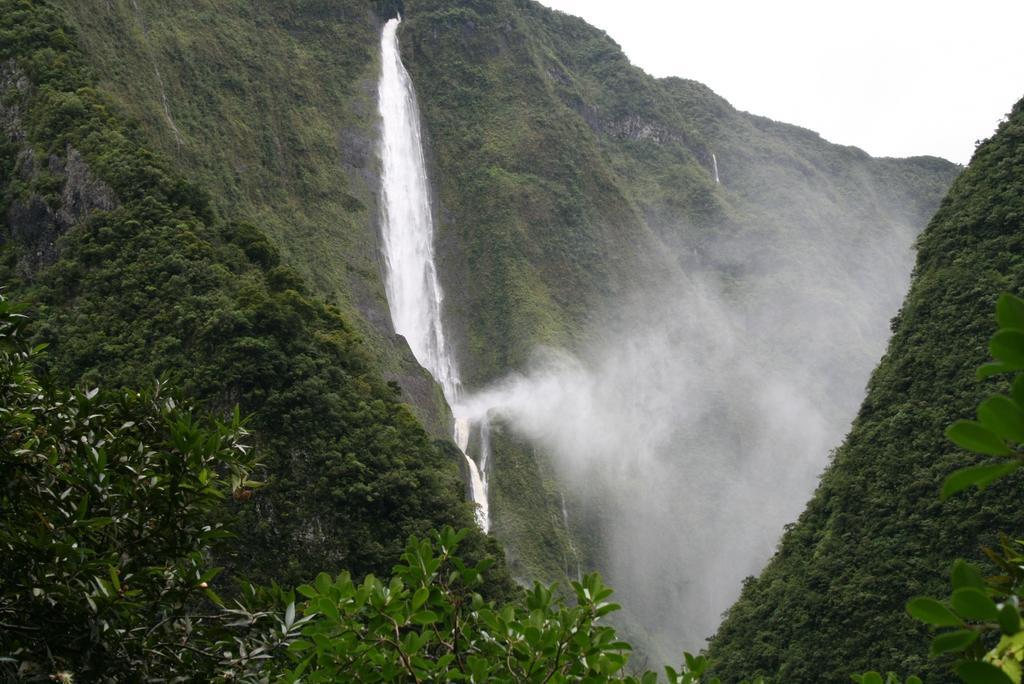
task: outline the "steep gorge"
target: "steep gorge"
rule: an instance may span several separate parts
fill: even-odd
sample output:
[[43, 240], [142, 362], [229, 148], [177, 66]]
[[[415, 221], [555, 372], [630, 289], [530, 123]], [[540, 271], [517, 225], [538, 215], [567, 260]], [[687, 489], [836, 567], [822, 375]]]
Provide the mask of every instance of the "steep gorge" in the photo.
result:
[[[745, 573], [754, 572], [769, 555], [782, 525], [798, 514], [832, 448], [841, 441], [906, 287], [912, 263], [911, 245], [958, 168], [940, 159], [875, 160], [859, 150], [829, 144], [812, 132], [736, 111], [702, 85], [678, 79], [655, 80], [631, 65], [608, 36], [578, 20], [527, 2], [421, 2], [405, 2], [404, 58], [416, 85], [437, 169], [441, 275], [471, 387], [486, 386], [513, 370], [527, 374], [527, 383], [512, 382], [538, 411], [512, 409], [516, 417], [497, 426], [490, 493], [495, 528], [517, 576], [572, 576], [577, 558], [605, 573], [634, 612], [631, 633], [668, 659], [681, 642], [695, 649], [712, 630]], [[567, 349], [577, 360], [536, 360], [537, 347]], [[765, 480], [777, 485], [762, 497]]]
[[995, 326], [991, 311], [1000, 292], [1022, 293], [1024, 286], [1024, 105], [1022, 99], [992, 138], [982, 143], [919, 240], [913, 284], [895, 321], [888, 351], [872, 375], [866, 396], [845, 443], [837, 450], [806, 510], [784, 535], [776, 553], [764, 571], [748, 582], [709, 646], [722, 679], [734, 682], [762, 672], [787, 682], [840, 681], [850, 673], [872, 669], [922, 674], [928, 682], [949, 682], [948, 659], [927, 657], [927, 628], [906, 615], [903, 604], [914, 595], [938, 595], [947, 587], [950, 564], [957, 556], [983, 563], [982, 546], [997, 547], [997, 534], [1019, 535], [1024, 512], [1019, 495], [1021, 480], [1017, 475], [984, 491], [940, 501], [938, 494], [943, 478], [967, 459], [945, 436], [943, 430], [955, 420], [970, 417], [976, 405], [998, 381], [977, 382], [974, 369], [990, 358], [986, 343]]
[[[734, 306], [741, 314], [719, 330], [757, 332], [774, 323], [763, 306], [814, 283], [798, 302], [816, 314], [831, 315], [836, 301], [884, 299], [842, 315], [843, 337], [798, 327], [766, 336], [772, 347], [799, 342], [824, 347], [822, 367], [806, 368], [801, 387], [827, 398], [833, 432], [852, 416], [863, 380], [877, 356], [909, 273], [909, 246], [959, 169], [939, 159], [876, 160], [853, 148], [830, 145], [811, 132], [736, 111], [702, 85], [679, 79], [655, 80], [634, 68], [605, 33], [526, 0], [406, 1], [401, 32], [403, 57], [420, 97], [437, 224], [437, 255], [447, 323], [467, 386], [479, 390], [512, 370], [528, 370], [537, 346], [560, 347], [594, 362], [604, 349], [651, 322], [621, 317], [620, 306], [655, 293], [679, 296], [679, 279], [714, 283], [715, 309]], [[392, 404], [382, 380], [396, 380], [433, 436], [447, 436], [451, 418], [441, 394], [391, 327], [380, 260], [376, 85], [381, 16], [370, 2], [221, 3], [89, 0], [57, 3], [78, 31], [75, 37], [113, 108], [138, 124], [137, 137], [162, 154], [169, 169], [205, 188], [216, 211], [253, 225], [239, 238], [252, 253], [277, 253], [293, 275], [260, 275], [284, 294], [291, 288], [337, 308], [365, 358], [369, 407], [381, 400], [394, 415], [381, 423], [414, 433], [417, 447], [408, 457], [442, 473], [446, 501], [429, 520], [397, 517], [388, 544], [379, 549], [371, 528], [378, 502], [369, 486], [359, 540], [368, 549], [366, 567], [379, 567], [395, 554], [392, 539], [439, 520], [466, 521], [466, 511], [448, 507], [454, 458], [447, 444], [430, 445]], [[493, 532], [508, 550], [511, 571], [520, 579], [575, 577], [578, 565], [610, 571], [610, 518], [629, 513], [623, 503], [594, 507], [552, 459], [557, 451], [497, 423], [493, 431]], [[379, 438], [372, 414], [359, 439], [335, 451], [320, 444], [288, 450], [279, 474], [292, 496], [316, 490], [336, 520], [324, 530], [306, 519], [288, 523], [318, 543], [292, 542], [303, 559], [285, 570], [296, 577], [317, 563], [342, 564], [344, 556], [327, 551], [347, 522], [334, 485], [356, 472], [368, 481], [389, 481], [391, 464], [349, 458]], [[670, 334], [716, 345], [691, 310], [681, 307], [652, 311], [685, 321]], [[802, 501], [789, 501], [790, 509], [767, 516], [757, 552], [767, 557], [780, 525], [798, 511]], [[261, 427], [269, 443], [295, 442], [296, 427], [269, 421]], [[80, 358], [66, 373], [111, 366], [110, 351], [97, 341], [92, 367]], [[807, 494], [833, 440], [823, 439], [803, 486]], [[67, 332], [69, 313], [53, 303], [52, 332]], [[252, 371], [272, 396], [273, 364]], [[165, 330], [173, 330], [187, 314], [168, 306]], [[332, 380], [305, 387], [302, 397], [331, 392]], [[268, 330], [246, 331], [246, 344], [258, 349]], [[725, 431], [756, 419], [746, 414], [717, 425]], [[391, 492], [412, 492], [417, 485], [399, 477]], [[673, 501], [668, 517], [686, 516], [694, 510]], [[685, 596], [682, 578], [657, 575]], [[650, 599], [626, 585], [622, 592], [639, 603]], [[161, 367], [143, 360], [139, 351], [141, 376]], [[637, 445], [627, 440], [612, 446], [631, 453]], [[285, 467], [310, 459], [326, 467]], [[714, 388], [714, 378], [699, 377], [692, 382]], [[694, 434], [666, 436], [670, 446]]]

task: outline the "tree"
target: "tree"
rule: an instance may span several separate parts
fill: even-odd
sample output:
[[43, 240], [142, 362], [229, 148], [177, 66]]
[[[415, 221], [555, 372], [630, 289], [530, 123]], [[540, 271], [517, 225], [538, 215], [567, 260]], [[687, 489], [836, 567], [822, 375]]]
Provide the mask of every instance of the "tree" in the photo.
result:
[[[930, 650], [933, 656], [954, 657], [952, 667], [961, 680], [969, 684], [1020, 684], [1024, 667], [1024, 632], [1021, 628], [1021, 607], [1024, 602], [1024, 542], [1003, 536], [999, 549], [983, 548], [984, 553], [1001, 573], [985, 579], [977, 567], [960, 558], [953, 563], [951, 574], [952, 593], [943, 601], [928, 597], [915, 597], [908, 602], [907, 611], [914, 619], [944, 630], [933, 639]], [[977, 376], [979, 380], [1010, 373], [1014, 374], [1008, 393], [996, 393], [987, 398], [977, 407], [977, 420], [957, 420], [945, 432], [953, 442], [967, 451], [988, 458], [983, 462], [958, 469], [945, 479], [940, 493], [943, 499], [974, 486], [982, 489], [1024, 467], [1024, 300], [1006, 293], [998, 300], [996, 314], [999, 329], [990, 340], [989, 349], [995, 360], [978, 369]], [[882, 680], [876, 672], [854, 678], [866, 684]]]
[[204, 622], [196, 608], [217, 598], [208, 586], [218, 569], [207, 567], [207, 554], [214, 543], [228, 533], [212, 514], [229, 494], [240, 500], [251, 496], [253, 459], [243, 441], [246, 434], [237, 410], [227, 422], [200, 416], [159, 382], [147, 391], [58, 390], [37, 375], [36, 365], [44, 349], [28, 346], [21, 308], [0, 297], [0, 646], [1, 666], [30, 681], [67, 670], [97, 681], [197, 670], [205, 652], [191, 640], [203, 630]]

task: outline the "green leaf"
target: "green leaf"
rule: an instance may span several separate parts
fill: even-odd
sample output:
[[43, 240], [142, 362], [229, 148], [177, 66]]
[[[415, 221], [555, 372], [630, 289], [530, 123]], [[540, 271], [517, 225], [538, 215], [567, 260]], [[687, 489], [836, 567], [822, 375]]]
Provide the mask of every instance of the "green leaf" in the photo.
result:
[[956, 666], [956, 671], [959, 677], [967, 684], [1014, 684], [1009, 676], [997, 667], [988, 663], [979, 661], [970, 661], [961, 663]]
[[1024, 406], [1024, 372], [1016, 376], [1013, 382], [1010, 394], [1012, 399], [1020, 406]]
[[1021, 625], [1020, 615], [1016, 606], [1007, 603], [1000, 609], [998, 622], [1001, 630], [1004, 635], [1011, 636], [1019, 632]]
[[861, 684], [883, 684], [883, 680], [881, 674], [877, 672], [872, 671], [863, 674], [860, 680]]
[[911, 675], [906, 679], [905, 684], [923, 684], [921, 679], [915, 675]]
[[1024, 300], [1008, 293], [1004, 293], [998, 298], [996, 309], [996, 316], [998, 324], [1002, 328], [1013, 328], [1024, 329]]
[[203, 588], [203, 590], [208, 599], [218, 606], [223, 607], [224, 605], [223, 599], [213, 590], [207, 587], [208, 588]]
[[1024, 412], [1018, 404], [1008, 397], [1000, 395], [988, 397], [977, 409], [977, 413], [980, 423], [1000, 437], [1015, 443], [1024, 443]]
[[957, 630], [957, 631], [940, 634], [933, 639], [931, 646], [931, 651], [932, 655], [939, 655], [950, 652], [956, 652], [963, 651], [976, 641], [979, 636], [979, 632], [972, 630]]
[[223, 571], [223, 567], [214, 567], [206, 570], [199, 579], [199, 583], [208, 582], [212, 581], [213, 579]]
[[115, 591], [120, 592], [121, 590], [121, 586], [118, 569], [113, 566], [108, 566], [109, 576], [110, 576], [112, 585]]
[[285, 615], [284, 622], [286, 629], [290, 629], [294, 623], [295, 619], [295, 615], [296, 609], [294, 601], [288, 604]]
[[1002, 440], [985, 427], [975, 421], [959, 420], [948, 427], [945, 432], [948, 438], [962, 448], [969, 451], [990, 455], [1003, 456], [1011, 454], [1010, 450]]
[[996, 480], [1013, 472], [1022, 465], [1018, 460], [966, 467], [953, 472], [944, 481], [941, 492], [941, 498], [945, 499], [958, 492], [975, 485], [983, 489]]
[[989, 349], [993, 357], [1016, 369], [1024, 368], [1024, 330], [1002, 330], [996, 333], [992, 338], [989, 345]]
[[412, 621], [417, 624], [422, 625], [427, 625], [435, 623], [439, 620], [439, 616], [435, 612], [427, 610], [429, 611], [422, 611], [417, 613], [412, 616]]
[[984, 364], [976, 370], [976, 378], [978, 381], [982, 381], [994, 376], [1010, 372], [1014, 370], [1014, 367], [998, 362]]
[[951, 604], [954, 610], [962, 616], [971, 619], [995, 622], [999, 620], [999, 611], [994, 601], [981, 590], [971, 587], [955, 589], [951, 598]]
[[338, 607], [335, 602], [328, 598], [322, 598], [316, 602], [316, 610], [333, 622], [337, 623], [341, 621], [341, 616]]
[[909, 615], [919, 621], [935, 626], [953, 626], [958, 627], [962, 625], [961, 620], [943, 604], [929, 597], [915, 597], [908, 602], [906, 608]]
[[327, 573], [322, 572], [317, 575], [315, 582], [315, 586], [317, 591], [321, 594], [327, 594], [332, 584], [332, 579]]
[[959, 559], [954, 562], [952, 570], [952, 585], [954, 589], [969, 587], [973, 587], [979, 589], [984, 589], [984, 581], [981, 574], [976, 568], [963, 559]]
[[414, 594], [412, 602], [412, 610], [415, 611], [419, 610], [424, 604], [429, 597], [430, 591], [428, 587], [420, 587]]

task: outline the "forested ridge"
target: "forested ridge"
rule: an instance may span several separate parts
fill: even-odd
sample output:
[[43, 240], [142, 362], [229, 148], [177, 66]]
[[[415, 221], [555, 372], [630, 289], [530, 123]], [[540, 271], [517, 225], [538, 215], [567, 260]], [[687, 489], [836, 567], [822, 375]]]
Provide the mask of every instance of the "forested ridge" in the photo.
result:
[[938, 594], [944, 586], [950, 562], [957, 556], [982, 561], [981, 545], [994, 546], [1000, 533], [1019, 536], [1024, 513], [1019, 495], [1020, 475], [994, 485], [991, 490], [940, 501], [937, 494], [944, 477], [967, 459], [942, 433], [956, 419], [970, 417], [978, 400], [1002, 381], [976, 382], [974, 370], [989, 358], [986, 343], [995, 328], [991, 313], [999, 292], [1024, 293], [1024, 102], [1019, 102], [994, 136], [979, 146], [967, 170], [958, 178], [919, 241], [913, 284], [899, 315], [894, 321], [890, 348], [869, 382], [867, 396], [844, 445], [838, 449], [805, 513], [785, 532], [777, 553], [763, 572], [745, 585], [742, 596], [728, 612], [708, 651], [718, 675], [728, 682], [760, 672], [784, 682], [842, 681], [851, 670], [882, 669], [926, 674], [926, 681], [950, 681], [943, 661], [927, 658], [927, 629], [906, 615], [902, 605], [914, 594]]

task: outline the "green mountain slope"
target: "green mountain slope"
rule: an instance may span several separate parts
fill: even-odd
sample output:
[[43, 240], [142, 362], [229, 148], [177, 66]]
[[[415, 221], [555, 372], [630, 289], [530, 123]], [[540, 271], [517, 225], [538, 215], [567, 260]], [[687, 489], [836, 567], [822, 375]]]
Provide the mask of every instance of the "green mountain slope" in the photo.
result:
[[[784, 296], [801, 277], [808, 281], [823, 264], [819, 253], [845, 245], [850, 270], [842, 282], [864, 281], [862, 287], [890, 291], [887, 311], [895, 313], [904, 285], [880, 287], [874, 280], [909, 267], [909, 257], [892, 247], [898, 234], [907, 243], [924, 226], [959, 167], [936, 158], [874, 159], [857, 149], [830, 144], [812, 132], [739, 112], [702, 85], [678, 79], [655, 80], [630, 64], [610, 37], [579, 19], [521, 0], [407, 0], [401, 34], [404, 60], [415, 82], [432, 155], [440, 218], [441, 273], [449, 315], [470, 384], [478, 386], [526, 364], [538, 344], [578, 348], [605, 333], [604, 311], [638, 292], [656, 291], [679, 272], [708, 274], [741, 300], [754, 291], [759, 297]], [[599, 511], [591, 522], [569, 502], [570, 517], [580, 521], [574, 550], [566, 541], [558, 483], [541, 454], [509, 438], [496, 451], [491, 489], [495, 533], [508, 548], [512, 566], [520, 575], [553, 577], [574, 571], [577, 550], [586, 567], [603, 567]], [[848, 362], [882, 332], [858, 328], [835, 342], [835, 368], [860, 367]], [[820, 279], [811, 303], [826, 312], [846, 291]], [[718, 158], [722, 183], [714, 182], [712, 153]]]
[[149, 144], [175, 168], [209, 191], [215, 207], [257, 226], [318, 295], [339, 308], [358, 329], [387, 378], [399, 381], [419, 416], [436, 435], [447, 434], [447, 410], [430, 380], [391, 331], [378, 255], [377, 228], [376, 86], [380, 24], [369, 1], [275, 3], [257, 7], [248, 2], [167, 3], [148, 0], [59, 2], [106, 94], [141, 127]]
[[[108, 107], [134, 122], [133, 136], [160, 155], [168, 174], [191, 179], [208, 193], [211, 213], [257, 226], [238, 240], [266, 243], [307, 288], [302, 297], [334, 306], [362, 348], [367, 375], [399, 383], [417, 415], [434, 435], [444, 435], [448, 418], [437, 391], [389, 327], [377, 245], [376, 79], [379, 29], [388, 9], [401, 4], [403, 57], [416, 85], [428, 140], [439, 225], [438, 248], [448, 321], [469, 386], [474, 389], [524, 364], [538, 343], [576, 349], [603, 332], [603, 310], [682, 271], [710, 273], [741, 299], [749, 292], [783, 292], [793, 284], [777, 276], [788, 268], [806, 274], [818, 266], [816, 240], [843, 244], [855, 265], [848, 278], [865, 277], [858, 264], [881, 264], [871, 277], [892, 268], [886, 248], [893, 235], [914, 235], [924, 224], [959, 168], [939, 159], [880, 160], [825, 141], [812, 132], [739, 112], [702, 85], [679, 79], [653, 79], [631, 65], [605, 33], [529, 0], [409, 0], [402, 2], [295, 0], [273, 3], [134, 0], [57, 0]], [[555, 579], [601, 564], [600, 513], [582, 515], [542, 454], [497, 428], [491, 492], [494, 527], [517, 577]], [[65, 311], [53, 335], [82, 330], [88, 340], [67, 375], [114, 367], [123, 349], [89, 336], [92, 312], [71, 317], [69, 304], [53, 293], [54, 312]], [[301, 502], [308, 485], [328, 493], [350, 473], [311, 469], [294, 479], [290, 492]], [[266, 429], [290, 451], [300, 450], [306, 433], [285, 420]], [[838, 367], [872, 334], [859, 328], [835, 346]], [[277, 365], [253, 371], [267, 398], [276, 396]], [[387, 479], [388, 463], [360, 464], [361, 484]], [[824, 283], [811, 295], [825, 309], [841, 295]], [[362, 538], [374, 559], [387, 557], [376, 545], [369, 515]], [[330, 553], [329, 537], [322, 547], [295, 540], [298, 554]], [[163, 370], [152, 350], [134, 360], [148, 372]], [[165, 318], [163, 332], [174, 331], [185, 316], [183, 307]], [[110, 320], [138, 321], [138, 311], [110, 310]], [[245, 335], [256, 348], [271, 331], [251, 328]], [[309, 412], [299, 424], [335, 431]], [[31, 274], [36, 267], [28, 253], [17, 266]], [[141, 279], [120, 281], [129, 293], [143, 286]], [[574, 525], [567, 530], [560, 507], [566, 502]], [[712, 153], [720, 164], [721, 184], [714, 181]], [[364, 504], [386, 508], [371, 490]], [[75, 294], [92, 298], [93, 281]], [[240, 286], [230, 277], [216, 287]], [[281, 351], [290, 364], [297, 349]], [[406, 456], [416, 462], [419, 446]]]
[[1024, 100], [993, 137], [979, 147], [968, 169], [958, 178], [920, 240], [912, 288], [894, 325], [890, 349], [870, 380], [868, 394], [845, 444], [838, 450], [805, 514], [786, 533], [774, 558], [760, 576], [748, 582], [708, 649], [724, 682], [764, 673], [786, 682], [845, 681], [850, 673], [872, 669], [928, 673], [927, 681], [950, 681], [942, 662], [927, 658], [927, 630], [904, 614], [903, 605], [911, 595], [937, 593], [945, 586], [949, 565], [955, 557], [982, 559], [978, 544], [993, 544], [996, 530], [1019, 536], [1024, 513], [1019, 495], [1020, 479], [999, 483], [984, 493], [938, 501], [938, 489], [945, 475], [968, 460], [942, 435], [946, 425], [967, 416], [992, 386], [976, 382], [973, 370], [988, 358], [986, 343], [994, 328], [990, 312], [1000, 291], [1024, 292]]
[[[478, 386], [522, 364], [538, 343], [578, 348], [608, 301], [657, 284], [681, 265], [753, 280], [749, 248], [805, 225], [863, 246], [894, 230], [917, 230], [957, 169], [941, 160], [873, 160], [857, 150], [830, 145], [812, 133], [737, 112], [701, 85], [677, 79], [654, 80], [632, 66], [605, 33], [529, 1], [482, 0], [453, 3], [406, 1], [402, 38], [406, 62], [417, 86], [432, 159], [440, 222], [439, 249], [448, 316], [469, 385]], [[258, 225], [313, 291], [341, 309], [366, 339], [375, 364], [400, 383], [436, 434], [443, 432], [444, 408], [437, 408], [437, 395], [390, 333], [377, 257], [376, 231], [375, 86], [379, 21], [370, 2], [299, 2], [256, 8], [249, 3], [160, 3], [147, 0], [60, 2], [76, 28], [85, 53], [114, 102], [140, 122], [144, 137], [176, 167], [209, 189], [216, 207]], [[502, 437], [495, 460], [492, 493], [496, 533], [509, 548], [518, 575], [556, 578], [573, 569], [576, 560], [561, 520], [559, 485], [540, 453]], [[579, 540], [589, 566], [600, 556], [598, 542]], [[724, 182], [714, 184], [710, 153], [719, 159]], [[776, 255], [800, 265], [806, 255], [781, 249]], [[728, 250], [720, 247], [724, 236], [734, 236]]]
[[[667, 252], [688, 267], [742, 270], [742, 254], [725, 264], [706, 249], [726, 232], [758, 247], [795, 226], [815, 225], [822, 236], [850, 234], [866, 242], [902, 224], [922, 228], [956, 172], [956, 167], [940, 159], [874, 160], [860, 150], [829, 144], [812, 132], [741, 113], [700, 84], [678, 79], [655, 80], [633, 66], [609, 36], [580, 20], [523, 0], [474, 0], [453, 4], [434, 0], [408, 0], [403, 33], [405, 60], [414, 80], [437, 166], [436, 181], [443, 220], [441, 240], [455, 321], [465, 328], [465, 353], [476, 380], [523, 363], [537, 343], [571, 343], [602, 302], [664, 276], [659, 257]], [[711, 153], [717, 154], [724, 182], [714, 183]], [[803, 254], [787, 256], [796, 264]]]
[[[359, 336], [338, 309], [320, 302], [256, 227], [228, 219], [211, 205], [205, 192], [148, 149], [140, 132], [127, 123], [98, 89], [59, 14], [44, 3], [5, 0], [0, 7], [0, 115], [4, 232], [2, 277], [10, 293], [33, 304], [40, 322], [35, 337], [50, 344], [50, 361], [55, 380], [71, 384], [146, 385], [162, 374], [219, 413], [238, 403], [251, 422], [268, 486], [234, 511], [239, 539], [226, 563], [261, 580], [300, 581], [323, 569], [386, 573], [409, 537], [446, 524], [472, 525], [456, 460], [447, 444], [434, 443], [378, 371]], [[474, 532], [472, 546], [482, 551], [485, 538]]]

